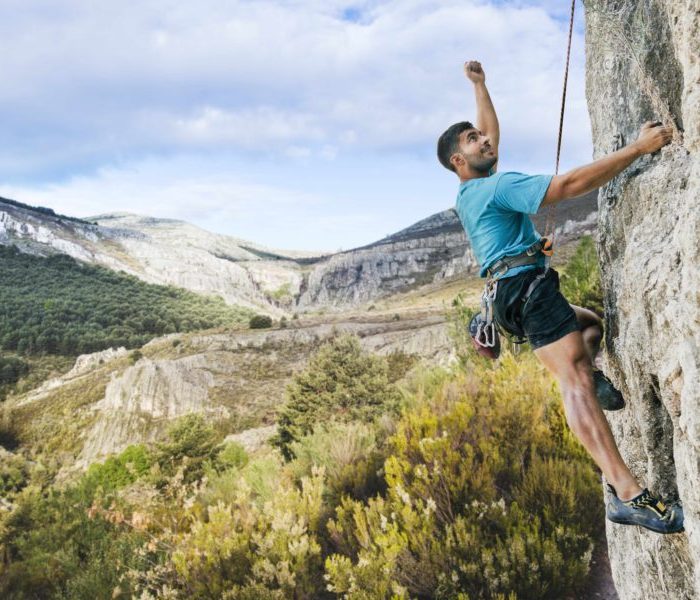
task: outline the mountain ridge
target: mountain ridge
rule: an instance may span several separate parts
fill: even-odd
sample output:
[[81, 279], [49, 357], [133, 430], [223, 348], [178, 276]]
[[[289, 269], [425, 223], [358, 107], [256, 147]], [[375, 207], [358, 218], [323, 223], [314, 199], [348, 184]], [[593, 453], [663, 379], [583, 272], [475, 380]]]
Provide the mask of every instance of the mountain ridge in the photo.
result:
[[[210, 232], [185, 221], [120, 211], [102, 213], [84, 219], [72, 219], [55, 214], [52, 210], [0, 198], [0, 244], [14, 244], [22, 251], [44, 256], [55, 253], [65, 253], [79, 260], [126, 272], [148, 282], [180, 287], [199, 293], [220, 295], [227, 303], [265, 312], [278, 317], [316, 310], [342, 311], [392, 295], [461, 275], [473, 276], [477, 266], [468, 241], [454, 208], [445, 209], [370, 244], [330, 254], [275, 249], [233, 236]], [[562, 244], [594, 230], [597, 206], [595, 192], [564, 203], [554, 211], [554, 227]], [[536, 224], [544, 223], [545, 215], [544, 211], [533, 218]]]

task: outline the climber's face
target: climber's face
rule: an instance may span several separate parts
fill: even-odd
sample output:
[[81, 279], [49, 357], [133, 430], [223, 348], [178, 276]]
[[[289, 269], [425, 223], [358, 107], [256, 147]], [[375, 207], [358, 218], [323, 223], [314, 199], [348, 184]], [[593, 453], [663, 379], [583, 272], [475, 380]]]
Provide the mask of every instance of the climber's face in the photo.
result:
[[459, 152], [454, 154], [452, 158], [453, 161], [459, 169], [460, 163], [465, 163], [472, 169], [481, 173], [487, 173], [499, 159], [492, 145], [489, 136], [485, 135], [479, 130], [474, 128], [465, 130], [460, 134], [459, 141]]

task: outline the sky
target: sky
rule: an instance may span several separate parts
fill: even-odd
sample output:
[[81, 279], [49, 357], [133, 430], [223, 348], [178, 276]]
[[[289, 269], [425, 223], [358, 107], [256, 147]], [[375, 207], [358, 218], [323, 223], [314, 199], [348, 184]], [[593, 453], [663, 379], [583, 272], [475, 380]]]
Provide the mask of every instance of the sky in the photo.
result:
[[[477, 119], [473, 85], [462, 72], [466, 60], [480, 60], [500, 124], [499, 169], [535, 174], [554, 172], [570, 6], [565, 0], [200, 0], [194, 4], [171, 0], [142, 0], [136, 4], [113, 0], [2, 0], [0, 7], [0, 195], [78, 218], [119, 211], [184, 220], [211, 231], [239, 237], [271, 248], [329, 252], [365, 245], [454, 205], [459, 179], [436, 161], [436, 139], [453, 122]], [[591, 128], [585, 100], [584, 73], [583, 6], [577, 2], [568, 86], [560, 172], [592, 161]]]

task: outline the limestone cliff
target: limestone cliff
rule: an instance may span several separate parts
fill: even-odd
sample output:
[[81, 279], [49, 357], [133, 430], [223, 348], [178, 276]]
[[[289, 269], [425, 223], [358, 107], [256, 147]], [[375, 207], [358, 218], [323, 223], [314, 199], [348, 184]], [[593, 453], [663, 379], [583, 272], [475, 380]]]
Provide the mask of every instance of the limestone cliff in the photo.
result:
[[596, 158], [634, 140], [643, 122], [657, 119], [676, 128], [673, 143], [655, 155], [640, 158], [599, 192], [599, 253], [602, 267], [606, 312], [606, 369], [625, 395], [628, 405], [623, 411], [607, 414], [626, 463], [643, 484], [671, 500], [679, 498], [685, 510], [685, 533], [663, 536], [634, 527], [606, 524], [613, 575], [621, 599], [655, 598], [672, 600], [700, 598], [700, 351], [700, 219], [699, 215], [700, 159], [700, 4], [695, 0], [586, 0], [586, 82]]

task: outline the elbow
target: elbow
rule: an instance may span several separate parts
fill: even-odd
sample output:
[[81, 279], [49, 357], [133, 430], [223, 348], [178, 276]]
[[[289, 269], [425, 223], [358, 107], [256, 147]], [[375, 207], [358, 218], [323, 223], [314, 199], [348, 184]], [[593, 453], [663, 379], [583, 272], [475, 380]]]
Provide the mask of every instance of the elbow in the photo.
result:
[[576, 196], [576, 186], [567, 175], [560, 175], [558, 176], [554, 176], [550, 182], [542, 202], [543, 205], [552, 204]]

